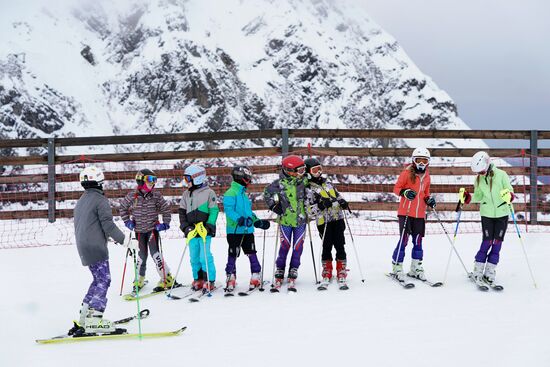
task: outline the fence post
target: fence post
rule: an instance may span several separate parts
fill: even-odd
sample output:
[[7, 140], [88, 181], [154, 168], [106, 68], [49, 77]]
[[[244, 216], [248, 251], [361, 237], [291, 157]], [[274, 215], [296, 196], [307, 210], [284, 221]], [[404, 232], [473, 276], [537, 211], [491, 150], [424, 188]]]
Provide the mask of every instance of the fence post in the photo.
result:
[[56, 221], [55, 212], [56, 208], [55, 195], [55, 176], [56, 172], [55, 167], [55, 138], [51, 136], [48, 140], [48, 220], [50, 224]]
[[288, 128], [282, 128], [282, 155], [285, 156], [288, 154], [289, 150], [289, 133]]
[[537, 173], [538, 165], [538, 130], [531, 130], [530, 147], [530, 209], [531, 225], [537, 225], [537, 216], [538, 210], [537, 206], [538, 198], [538, 177]]

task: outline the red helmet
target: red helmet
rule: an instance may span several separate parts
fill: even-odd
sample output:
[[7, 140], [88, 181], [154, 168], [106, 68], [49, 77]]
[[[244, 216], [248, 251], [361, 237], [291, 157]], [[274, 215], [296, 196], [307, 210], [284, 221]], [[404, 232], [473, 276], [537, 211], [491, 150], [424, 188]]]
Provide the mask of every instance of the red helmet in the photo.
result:
[[305, 163], [301, 157], [294, 155], [289, 155], [282, 160], [282, 167], [284, 173], [290, 176], [297, 177], [301, 177], [305, 172], [306, 168]]

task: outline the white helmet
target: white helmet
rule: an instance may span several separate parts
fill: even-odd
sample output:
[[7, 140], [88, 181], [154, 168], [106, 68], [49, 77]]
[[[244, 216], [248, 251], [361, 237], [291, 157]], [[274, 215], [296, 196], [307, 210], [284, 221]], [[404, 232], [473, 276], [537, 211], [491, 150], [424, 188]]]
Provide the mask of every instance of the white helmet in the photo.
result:
[[[429, 150], [423, 147], [419, 147], [415, 149], [414, 150], [411, 156], [412, 163], [413, 163], [418, 171], [425, 171], [425, 170], [428, 165], [430, 161], [431, 156]], [[422, 160], [417, 161], [417, 158], [419, 158]]]
[[81, 171], [79, 177], [81, 185], [85, 188], [96, 187], [101, 187], [104, 180], [104, 175], [102, 171], [98, 168], [93, 166], [89, 166]]
[[471, 163], [471, 170], [475, 173], [480, 174], [480, 173], [484, 174], [489, 168], [490, 164], [490, 159], [489, 155], [485, 152], [484, 151], [480, 151], [475, 154], [472, 158]]

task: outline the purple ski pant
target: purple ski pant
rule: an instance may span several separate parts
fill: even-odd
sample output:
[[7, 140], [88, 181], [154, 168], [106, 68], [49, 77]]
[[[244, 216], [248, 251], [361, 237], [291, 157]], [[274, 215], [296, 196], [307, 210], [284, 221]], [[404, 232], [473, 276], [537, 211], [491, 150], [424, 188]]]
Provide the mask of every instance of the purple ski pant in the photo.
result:
[[303, 251], [305, 236], [306, 223], [296, 227], [280, 225], [280, 245], [279, 254], [276, 263], [276, 267], [280, 269], [285, 269], [287, 256], [291, 247], [293, 248], [290, 263], [290, 268], [299, 268], [300, 264], [300, 258]]
[[502, 245], [502, 241], [497, 239], [493, 240], [483, 240], [481, 244], [480, 249], [477, 253], [475, 257], [475, 261], [482, 263], [488, 262], [497, 265], [499, 261], [499, 256]]
[[93, 276], [93, 280], [84, 298], [83, 303], [89, 304], [89, 307], [101, 312], [105, 310], [107, 302], [107, 292], [111, 282], [111, 278], [109, 264], [109, 260], [104, 260], [89, 266], [89, 268]]

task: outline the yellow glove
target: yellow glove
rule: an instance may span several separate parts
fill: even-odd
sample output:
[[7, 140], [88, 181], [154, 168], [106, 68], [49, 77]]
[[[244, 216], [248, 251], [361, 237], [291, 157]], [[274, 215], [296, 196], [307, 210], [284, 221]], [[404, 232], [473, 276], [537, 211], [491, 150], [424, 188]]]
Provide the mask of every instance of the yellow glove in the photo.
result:
[[502, 199], [505, 203], [509, 204], [513, 201], [514, 197], [514, 194], [508, 189], [506, 188], [500, 191], [500, 195]]

